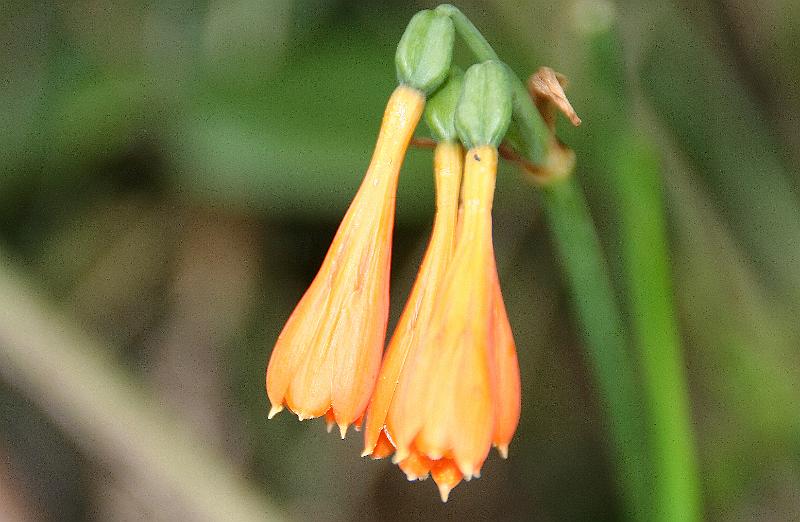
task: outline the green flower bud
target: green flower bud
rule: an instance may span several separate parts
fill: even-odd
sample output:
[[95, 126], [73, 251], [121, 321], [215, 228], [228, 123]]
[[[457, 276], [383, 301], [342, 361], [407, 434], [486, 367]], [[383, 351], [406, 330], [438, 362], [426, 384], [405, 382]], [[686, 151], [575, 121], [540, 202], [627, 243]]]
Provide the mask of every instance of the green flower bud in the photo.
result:
[[461, 140], [468, 149], [483, 145], [499, 146], [510, 124], [512, 113], [512, 97], [506, 69], [500, 62], [490, 60], [470, 67], [466, 72], [462, 93], [456, 108], [455, 125]]
[[433, 137], [438, 141], [453, 141], [459, 139], [455, 126], [455, 115], [456, 107], [460, 97], [463, 83], [464, 74], [462, 70], [456, 67], [452, 67], [447, 80], [443, 86], [430, 97], [426, 106], [424, 116]]
[[422, 91], [427, 95], [436, 90], [447, 77], [450, 67], [455, 33], [453, 23], [448, 16], [429, 10], [424, 10], [417, 13], [410, 21], [398, 45], [395, 60], [399, 82]]

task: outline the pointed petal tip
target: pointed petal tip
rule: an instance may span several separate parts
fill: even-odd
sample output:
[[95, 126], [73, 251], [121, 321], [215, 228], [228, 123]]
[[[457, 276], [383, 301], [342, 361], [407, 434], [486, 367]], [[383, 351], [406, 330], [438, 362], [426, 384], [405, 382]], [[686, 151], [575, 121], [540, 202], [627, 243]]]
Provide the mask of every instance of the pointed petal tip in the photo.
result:
[[346, 423], [342, 423], [338, 425], [342, 441], [346, 437], [348, 426]]
[[380, 460], [384, 458], [390, 454], [380, 453], [380, 446], [376, 444], [367, 444], [364, 448], [361, 453], [361, 457], [371, 457], [372, 460]]
[[463, 462], [458, 462], [457, 460], [456, 464], [463, 477], [464, 481], [470, 481], [474, 476], [479, 478], [479, 470], [476, 471], [470, 464]]
[[330, 421], [326, 421], [326, 429], [327, 433], [331, 433], [335, 424], [334, 422]]
[[508, 457], [508, 444], [500, 444], [502, 445], [497, 445], [496, 447], [500, 455], [503, 459], [507, 459]]
[[284, 409], [282, 405], [276, 406], [272, 405], [270, 410], [268, 414], [268, 419], [272, 419], [274, 417]]
[[367, 450], [365, 449], [361, 454], [362, 457], [368, 457], [375, 461], [384, 459], [385, 457], [379, 454], [377, 454], [373, 451]]
[[439, 484], [438, 487], [440, 495], [441, 500], [444, 504], [448, 501], [449, 495], [452, 489], [453, 488], [446, 484]]
[[414, 472], [410, 471], [403, 470], [405, 474], [407, 479], [409, 482], [416, 481], [423, 481], [427, 479], [430, 475], [430, 473], [425, 473], [421, 475], [415, 474]]

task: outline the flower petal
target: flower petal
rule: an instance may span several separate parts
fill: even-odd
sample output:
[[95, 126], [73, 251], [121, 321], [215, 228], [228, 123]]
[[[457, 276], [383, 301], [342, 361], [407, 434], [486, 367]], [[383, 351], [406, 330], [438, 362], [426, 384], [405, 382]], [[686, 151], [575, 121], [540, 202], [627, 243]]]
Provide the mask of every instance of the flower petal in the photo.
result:
[[442, 502], [447, 502], [450, 493], [454, 487], [460, 483], [462, 479], [462, 475], [455, 463], [450, 459], [443, 459], [433, 462], [431, 469], [431, 475], [433, 479], [437, 484]]
[[394, 91], [387, 105], [372, 160], [360, 188], [343, 219], [318, 274], [290, 317], [277, 342], [267, 369], [267, 391], [275, 414], [285, 404], [301, 418], [319, 417], [331, 408], [342, 433], [364, 413], [378, 373], [388, 317], [389, 270], [397, 179], [407, 147], [424, 108], [424, 94], [408, 87], [400, 86]]

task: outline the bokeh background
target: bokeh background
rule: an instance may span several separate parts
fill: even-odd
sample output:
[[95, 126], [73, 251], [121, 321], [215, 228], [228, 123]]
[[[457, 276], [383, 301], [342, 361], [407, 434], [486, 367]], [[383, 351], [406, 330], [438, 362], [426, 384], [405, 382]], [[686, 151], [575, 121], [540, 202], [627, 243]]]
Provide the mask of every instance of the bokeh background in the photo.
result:
[[[0, 11], [0, 519], [13, 521], [148, 520], [618, 520], [620, 513], [604, 415], [535, 188], [510, 164], [501, 171], [494, 218], [498, 266], [519, 351], [523, 382], [523, 416], [507, 462], [491, 454], [481, 479], [458, 486], [444, 506], [431, 482], [409, 483], [391, 463], [361, 460], [359, 435], [340, 441], [317, 420], [301, 423], [285, 413], [268, 422], [262, 372], [280, 328], [313, 276], [368, 162], [385, 101], [394, 86], [393, 50], [412, 13], [435, 3], [280, 0], [125, 2], [94, 0], [64, 2], [7, 0]], [[458, 3], [521, 78], [545, 63], [570, 78], [569, 95], [584, 124], [577, 129], [560, 127], [559, 134], [577, 152], [579, 178], [589, 198], [613, 274], [618, 274], [619, 232], [606, 182], [615, 155], [635, 154], [609, 142], [609, 127], [623, 125], [649, 140], [659, 157], [665, 193], [675, 302], [679, 318], [707, 520], [800, 520], [800, 179], [796, 165], [800, 159], [800, 4], [792, 0], [563, 1], [469, 1]], [[393, 270], [392, 323], [401, 308], [426, 243], [433, 203], [430, 150], [411, 150], [400, 182]]]

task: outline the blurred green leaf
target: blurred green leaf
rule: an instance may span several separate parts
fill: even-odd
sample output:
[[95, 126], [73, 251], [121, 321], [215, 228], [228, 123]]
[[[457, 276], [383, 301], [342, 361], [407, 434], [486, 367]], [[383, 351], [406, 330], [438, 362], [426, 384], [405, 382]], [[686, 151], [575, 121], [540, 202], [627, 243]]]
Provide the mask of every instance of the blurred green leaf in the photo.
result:
[[796, 318], [787, 310], [777, 306], [775, 297], [766, 293], [718, 213], [681, 169], [676, 166], [669, 171], [669, 191], [677, 234], [675, 254], [677, 287], [687, 338], [697, 348], [690, 357], [691, 374], [704, 415], [696, 420], [704, 441], [704, 462], [710, 511], [734, 510], [749, 495], [763, 496], [770, 487], [780, 487], [774, 482], [778, 477], [767, 471], [789, 467], [800, 449], [800, 419], [795, 412], [800, 396], [796, 384], [800, 378], [795, 360], [799, 334], [796, 330]]
[[768, 122], [750, 98], [732, 67], [717, 56], [703, 36], [692, 30], [691, 22], [679, 16], [674, 10], [665, 7], [658, 10], [658, 20], [645, 45], [641, 75], [647, 98], [675, 136], [688, 157], [699, 167], [698, 172], [727, 218], [750, 260], [758, 266], [764, 282], [774, 291], [785, 295], [793, 306], [800, 302], [800, 207], [788, 179], [793, 175], [784, 168]]
[[[376, 42], [374, 36], [345, 31], [324, 34], [301, 44], [286, 58], [285, 65], [265, 76], [257, 91], [232, 84], [207, 83], [201, 86], [186, 117], [179, 125], [176, 145], [179, 149], [177, 178], [178, 190], [185, 188], [202, 199], [221, 201], [270, 214], [333, 220], [342, 215], [366, 169], [386, 102], [395, 85], [393, 70], [387, 56], [394, 56], [386, 40]], [[430, 215], [432, 198], [429, 191], [432, 186], [429, 153], [409, 155], [400, 183], [398, 220], [421, 220]]]

